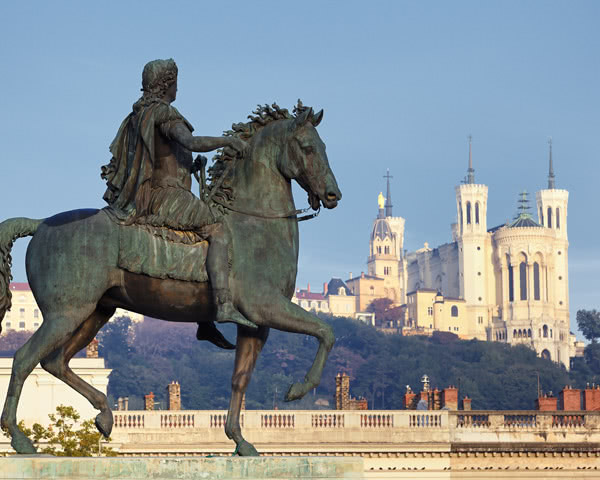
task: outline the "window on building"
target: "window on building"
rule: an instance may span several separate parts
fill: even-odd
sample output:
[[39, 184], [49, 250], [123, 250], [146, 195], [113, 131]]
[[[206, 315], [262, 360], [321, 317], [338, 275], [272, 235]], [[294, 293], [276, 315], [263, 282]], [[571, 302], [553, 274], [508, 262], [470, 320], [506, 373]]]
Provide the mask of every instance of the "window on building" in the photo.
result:
[[390, 249], [389, 246], [385, 246], [384, 248], [384, 252], [385, 254], [389, 254], [390, 253]]
[[514, 301], [514, 280], [513, 267], [509, 262], [508, 264], [508, 279], [509, 301], [512, 302]]
[[463, 204], [459, 203], [460, 221], [461, 231], [462, 233], [463, 221], [463, 216], [462, 205]]
[[25, 327], [25, 322], [19, 322], [19, 327], [20, 329], [24, 329]]
[[556, 209], [556, 216], [555, 221], [557, 230], [558, 229], [560, 229], [560, 212], [558, 206]]
[[38, 309], [34, 309], [34, 318], [37, 318], [35, 319], [39, 318], [39, 311]]
[[478, 322], [479, 324], [483, 324], [483, 316], [479, 316], [478, 318]]
[[552, 208], [548, 206], [547, 213], [548, 228], [552, 228]]
[[467, 211], [466, 209], [467, 224], [471, 224], [471, 203], [469, 202], [467, 202], [466, 207]]
[[19, 311], [20, 314], [20, 318], [24, 318], [25, 316], [25, 310], [24, 308], [20, 308]]
[[554, 337], [553, 336], [553, 332], [551, 328], [550, 330], [550, 338]]
[[377, 249], [377, 253], [380, 254], [382, 253], [381, 246], [378, 246]]
[[451, 316], [454, 317], [458, 317], [458, 307], [455, 305], [454, 304], [451, 308]]
[[479, 213], [480, 209], [479, 207], [479, 203], [478, 201], [475, 205], [475, 223], [478, 224], [480, 223], [479, 218]]
[[433, 315], [433, 307], [428, 307], [428, 315], [431, 316]]
[[534, 300], [540, 300], [540, 269], [539, 265], [536, 261], [533, 266], [534, 272]]
[[519, 266], [520, 282], [520, 299], [523, 300], [527, 300], [527, 266], [525, 262], [521, 262]]
[[539, 211], [540, 221], [541, 225], [544, 225], [544, 220], [543, 209], [541, 206]]
[[548, 337], [548, 327], [549, 326], [545, 325], [543, 327], [543, 337], [546, 338]]
[[10, 328], [11, 328], [11, 322], [6, 322], [5, 324], [7, 329]]

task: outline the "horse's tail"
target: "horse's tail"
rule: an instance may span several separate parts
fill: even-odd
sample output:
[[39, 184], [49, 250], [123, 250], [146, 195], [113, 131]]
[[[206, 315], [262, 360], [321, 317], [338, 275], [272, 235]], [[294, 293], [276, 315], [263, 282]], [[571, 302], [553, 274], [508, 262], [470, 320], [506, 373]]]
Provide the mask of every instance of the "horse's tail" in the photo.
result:
[[37, 220], [26, 218], [13, 218], [0, 223], [0, 332], [2, 331], [1, 324], [7, 310], [11, 309], [11, 302], [12, 294], [10, 289], [12, 258], [10, 254], [14, 241], [19, 238], [33, 235], [43, 220]]

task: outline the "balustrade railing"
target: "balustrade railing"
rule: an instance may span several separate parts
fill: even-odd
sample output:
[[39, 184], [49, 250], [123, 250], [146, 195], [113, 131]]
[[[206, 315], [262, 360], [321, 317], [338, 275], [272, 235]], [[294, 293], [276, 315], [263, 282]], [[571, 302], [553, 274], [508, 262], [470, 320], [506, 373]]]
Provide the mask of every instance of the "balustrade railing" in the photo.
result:
[[537, 414], [504, 414], [504, 427], [513, 428], [532, 428], [537, 426]]
[[114, 417], [114, 427], [121, 428], [144, 428], [144, 414], [115, 414]]
[[312, 414], [311, 418], [312, 428], [344, 428], [344, 414], [330, 413], [321, 413], [317, 414]]
[[295, 424], [295, 414], [290, 414], [277, 413], [273, 414], [260, 414], [261, 424], [261, 428], [294, 428]]
[[178, 414], [174, 413], [172, 414], [160, 414], [160, 424], [161, 428], [195, 428], [195, 414]]
[[394, 419], [393, 414], [360, 414], [360, 426], [364, 428], [390, 428], [394, 426]]
[[438, 414], [430, 413], [414, 413], [409, 416], [409, 426], [412, 428], [435, 428], [442, 427], [442, 415]]
[[[532, 432], [539, 432], [594, 435], [600, 444], [600, 412], [522, 411], [421, 411], [413, 410], [391, 411], [288, 411], [243, 410], [240, 416], [240, 424], [247, 432], [268, 431], [290, 432], [296, 435], [309, 435], [316, 430], [334, 430], [348, 436], [348, 441], [366, 434], [370, 438], [374, 432], [386, 432], [387, 437], [410, 429], [414, 435], [449, 435], [448, 441], [472, 441], [472, 432], [511, 433], [511, 441], [528, 441]], [[227, 420], [227, 411], [114, 411], [115, 432], [160, 430], [211, 431], [211, 435], [220, 435], [224, 430]]]
[[586, 419], [584, 414], [553, 414], [552, 417], [552, 427], [556, 428], [559, 427], [584, 427], [586, 424]]
[[490, 427], [489, 414], [465, 413], [461, 413], [456, 415], [456, 426], [460, 428], [472, 428]]

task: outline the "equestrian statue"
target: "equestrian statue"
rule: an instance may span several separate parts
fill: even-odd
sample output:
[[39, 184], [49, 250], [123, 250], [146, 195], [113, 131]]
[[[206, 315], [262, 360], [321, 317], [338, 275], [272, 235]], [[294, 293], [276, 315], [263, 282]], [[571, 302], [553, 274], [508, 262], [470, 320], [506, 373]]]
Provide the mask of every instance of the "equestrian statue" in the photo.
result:
[[[32, 235], [25, 259], [28, 280], [43, 317], [43, 324], [15, 354], [9, 386], [0, 422], [2, 429], [10, 434], [12, 447], [20, 454], [36, 454], [36, 448], [18, 427], [16, 415], [23, 384], [37, 364], [87, 398], [99, 412], [94, 423], [106, 438], [112, 432], [113, 418], [106, 396], [74, 373], [69, 366], [70, 359], [89, 344], [118, 307], [165, 321], [198, 323], [198, 340], [207, 340], [222, 348], [236, 348], [231, 397], [225, 428], [226, 435], [235, 442], [238, 455], [258, 455], [254, 446], [243, 438], [239, 421], [242, 399], [270, 328], [313, 336], [320, 342], [315, 358], [303, 382], [291, 384], [285, 400], [297, 400], [319, 384], [327, 356], [335, 341], [330, 325], [290, 301], [294, 292], [298, 257], [298, 221], [314, 217], [321, 206], [335, 208], [342, 196], [328, 162], [325, 146], [316, 129], [324, 115], [298, 102], [292, 113], [275, 104], [258, 106], [247, 122], [234, 124], [222, 137], [193, 136], [193, 127], [171, 104], [176, 98], [178, 69], [173, 59], [148, 62], [142, 73], [142, 95], [122, 123], [110, 148], [112, 157], [100, 174], [106, 182], [106, 208], [70, 210], [45, 219], [13, 218], [0, 223], [0, 322], [11, 305], [11, 249], [15, 239]], [[296, 180], [308, 194], [309, 207], [317, 212], [305, 216], [295, 207], [290, 181]], [[237, 324], [237, 344], [229, 343], [215, 325], [226, 321]], [[218, 150], [205, 183], [206, 157], [191, 153]], [[199, 196], [191, 193], [192, 175], [200, 182]]]

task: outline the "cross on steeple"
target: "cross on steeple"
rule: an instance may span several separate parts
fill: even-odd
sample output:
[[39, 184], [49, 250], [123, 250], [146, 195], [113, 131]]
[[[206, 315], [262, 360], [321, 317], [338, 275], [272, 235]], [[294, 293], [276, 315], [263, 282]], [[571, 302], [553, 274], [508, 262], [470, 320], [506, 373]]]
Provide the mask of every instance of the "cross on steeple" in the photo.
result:
[[385, 203], [385, 216], [388, 217], [392, 217], [392, 202], [391, 198], [390, 179], [394, 177], [390, 175], [389, 170], [388, 168], [385, 176], [383, 177], [387, 179], [387, 189]]
[[548, 141], [549, 147], [549, 164], [548, 185], [548, 189], [555, 189], [555, 177], [553, 168], [552, 151], [552, 137], [549, 137]]
[[474, 171], [472, 159], [472, 135], [468, 135], [469, 147], [469, 162], [467, 179], [467, 183], [470, 184], [474, 184], [475, 182], [474, 175]]

